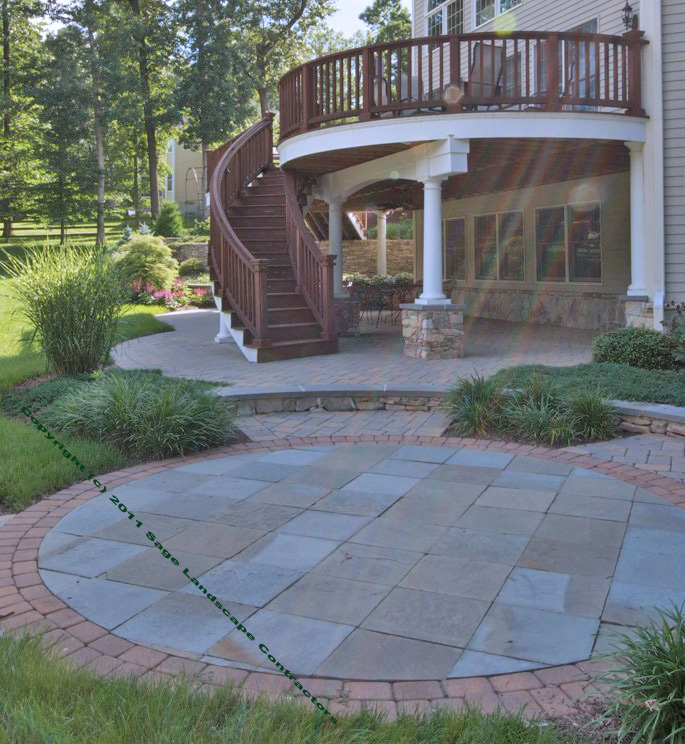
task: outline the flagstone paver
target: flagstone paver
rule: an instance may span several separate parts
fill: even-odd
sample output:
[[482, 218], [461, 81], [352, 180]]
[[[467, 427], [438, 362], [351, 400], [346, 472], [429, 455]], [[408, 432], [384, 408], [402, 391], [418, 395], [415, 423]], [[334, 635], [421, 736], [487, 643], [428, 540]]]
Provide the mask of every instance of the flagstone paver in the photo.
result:
[[[215, 566], [195, 573], [220, 596], [223, 590], [232, 610], [258, 638], [253, 644], [187, 581], [176, 590], [142, 586], [132, 579], [114, 580], [110, 574], [149, 550], [162, 567], [169, 561], [143, 542], [126, 539], [118, 520], [105, 518], [107, 501], [88, 484], [77, 484], [34, 505], [0, 527], [1, 562], [11, 581], [0, 586], [0, 615], [13, 611], [0, 625], [7, 632], [51, 628], [45, 638], [73, 663], [103, 674], [128, 674], [146, 679], [168, 678], [189, 665], [206, 687], [228, 679], [244, 685], [245, 693], [296, 696], [293, 686], [255, 646], [277, 638], [277, 657], [319, 685], [332, 710], [351, 711], [374, 705], [392, 717], [400, 711], [477, 703], [486, 711], [526, 704], [527, 715], [561, 715], [573, 710], [574, 700], [605, 666], [585, 661], [594, 650], [605, 648], [612, 629], [628, 632], [654, 604], [685, 600], [685, 589], [677, 578], [685, 573], [679, 558], [685, 538], [684, 486], [676, 479], [614, 461], [615, 453], [596, 457], [580, 448], [553, 451], [523, 445], [418, 436], [387, 442], [390, 435], [374, 434], [355, 452], [352, 441], [338, 445], [328, 437], [238, 445], [204, 455], [132, 468], [111, 478], [123, 503], [154, 503], [155, 509], [138, 510], [150, 530], [158, 518], [167, 543], [202, 523], [262, 535], [230, 557], [206, 555]], [[253, 470], [236, 479], [236, 470], [265, 456], [269, 465], [294, 467], [279, 481], [261, 480], [262, 489], [236, 501], [218, 487], [211, 496], [196, 495], [200, 513], [177, 515], [178, 506], [193, 487], [223, 479], [254, 480]], [[358, 506], [375, 495], [343, 488], [364, 474], [406, 479], [406, 462], [437, 464], [433, 473], [414, 472], [417, 485], [360, 515]], [[462, 561], [483, 572], [479, 590], [485, 598], [472, 598], [473, 585], [437, 581], [408, 587], [425, 561]], [[304, 515], [324, 514], [372, 520], [349, 538], [336, 533], [334, 539], [282, 531]], [[433, 503], [436, 484], [465, 509], [452, 525], [430, 524], [403, 503]], [[682, 443], [656, 437], [635, 437], [611, 443], [621, 458], [644, 457], [643, 450], [668, 451], [670, 460], [685, 456]], [[279, 517], [268, 522], [261, 493], [306, 487], [309, 482], [322, 492], [308, 494], [307, 504], [272, 504]], [[375, 545], [379, 533], [387, 543], [389, 529], [363, 536], [375, 524], [402, 526], [412, 520], [421, 545]], [[597, 507], [602, 518], [555, 513], [555, 503], [566, 509], [575, 494], [615, 505]], [[115, 562], [78, 567], [78, 552], [103, 542]], [[496, 479], [516, 472], [561, 478], [538, 490], [528, 479], [490, 486]], [[501, 499], [509, 490], [525, 502], [491, 506], [474, 503], [489, 488]], [[442, 464], [471, 450], [478, 465]], [[314, 600], [317, 592], [338, 598], [323, 612]], [[201, 483], [173, 480], [180, 472], [212, 478]], [[582, 492], [579, 481], [605, 484], [609, 488]], [[261, 596], [239, 596], [247, 585], [265, 589]], [[535, 492], [554, 498], [547, 509]], [[401, 474], [393, 475], [393, 460], [404, 463]], [[552, 568], [527, 565], [551, 558]], [[329, 474], [328, 482], [308, 479], [318, 474]], [[232, 468], [233, 453], [245, 461]], [[105, 591], [117, 584], [125, 594]], [[475, 524], [461, 521], [476, 513]], [[339, 446], [343, 467], [335, 464]], [[441, 447], [453, 450], [443, 460]], [[633, 439], [642, 440], [630, 455]]]

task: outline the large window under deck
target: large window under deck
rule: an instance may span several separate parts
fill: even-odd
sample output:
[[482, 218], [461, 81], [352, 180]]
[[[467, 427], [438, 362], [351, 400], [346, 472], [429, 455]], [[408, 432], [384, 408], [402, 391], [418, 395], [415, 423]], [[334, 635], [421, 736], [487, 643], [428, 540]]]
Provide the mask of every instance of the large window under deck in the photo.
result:
[[475, 27], [483, 25], [497, 16], [508, 11], [521, 4], [522, 0], [475, 0]]
[[463, 6], [464, 0], [432, 0], [428, 0], [427, 7], [427, 35], [432, 36], [437, 36], [447, 34], [460, 34], [464, 33], [464, 15]]
[[495, 280], [524, 281], [524, 252], [523, 211], [494, 214], [482, 215], [474, 217], [474, 231], [475, 279], [480, 280]]
[[445, 220], [444, 224], [443, 241], [443, 256], [444, 280], [459, 279], [464, 280], [466, 276], [465, 268], [466, 264], [466, 240], [465, 219], [463, 218]]
[[541, 208], [536, 211], [536, 230], [537, 276], [538, 281], [577, 282], [600, 283], [602, 279], [601, 250], [601, 212], [599, 203], [589, 203]]

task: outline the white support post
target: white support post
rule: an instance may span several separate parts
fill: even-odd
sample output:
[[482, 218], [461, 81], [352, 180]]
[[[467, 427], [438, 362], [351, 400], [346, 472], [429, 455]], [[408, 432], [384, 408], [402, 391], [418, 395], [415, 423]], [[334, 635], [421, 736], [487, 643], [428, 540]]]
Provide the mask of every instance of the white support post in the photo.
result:
[[631, 237], [631, 282], [626, 295], [633, 297], [644, 297], [648, 295], [647, 284], [647, 238], [645, 228], [645, 188], [643, 143], [635, 142], [625, 142], [630, 152], [630, 215]]
[[219, 315], [219, 332], [214, 339], [215, 343], [223, 344], [230, 343], [234, 341], [227, 324], [229, 314], [222, 312], [220, 308]]
[[334, 268], [334, 297], [344, 297], [348, 296], [342, 282], [343, 266], [342, 240], [343, 236], [343, 204], [341, 200], [331, 200], [329, 203], [329, 253], [336, 257]]
[[443, 290], [442, 222], [441, 211], [442, 199], [441, 184], [445, 177], [432, 177], [424, 180], [424, 213], [423, 250], [423, 292], [415, 303], [426, 305], [451, 305], [451, 300], [446, 297]]
[[377, 222], [377, 271], [378, 275], [387, 275], [387, 213], [383, 210], [376, 210]]

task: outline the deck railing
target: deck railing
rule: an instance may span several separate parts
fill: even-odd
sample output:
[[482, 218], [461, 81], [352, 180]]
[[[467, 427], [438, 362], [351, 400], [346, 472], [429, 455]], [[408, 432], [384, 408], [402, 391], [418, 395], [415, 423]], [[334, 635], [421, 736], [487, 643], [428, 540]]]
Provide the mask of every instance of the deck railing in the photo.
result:
[[280, 80], [280, 117], [281, 139], [324, 125], [423, 113], [457, 113], [484, 110], [597, 111], [643, 116], [641, 85], [641, 48], [646, 42], [641, 31], [633, 31], [621, 36], [568, 32], [516, 32], [503, 36], [492, 32], [410, 39], [345, 51], [314, 60], [290, 71]]
[[322, 338], [333, 340], [337, 337], [335, 316], [333, 304], [334, 286], [333, 270], [336, 257], [322, 253], [305, 223], [297, 197], [295, 178], [292, 173], [286, 173], [286, 240], [295, 272], [297, 290], [303, 295], [322, 330]]
[[272, 124], [273, 114], [268, 114], [263, 120], [241, 134], [229, 143], [210, 154], [208, 164], [210, 182], [210, 265], [214, 281], [218, 283], [221, 296], [226, 298], [252, 336], [254, 347], [263, 347], [272, 345], [268, 333], [266, 260], [255, 258], [238, 238], [228, 221], [227, 212], [238, 196], [239, 192], [258, 176], [263, 170], [272, 164]]

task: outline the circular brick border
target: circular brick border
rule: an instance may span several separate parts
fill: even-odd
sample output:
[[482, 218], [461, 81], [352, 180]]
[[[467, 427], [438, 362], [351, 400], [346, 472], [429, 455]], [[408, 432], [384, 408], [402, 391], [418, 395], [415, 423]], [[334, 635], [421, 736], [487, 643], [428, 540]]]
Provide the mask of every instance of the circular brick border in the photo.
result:
[[[99, 491], [88, 481], [73, 485], [41, 500], [12, 518], [0, 530], [0, 617], [10, 615], [0, 622], [4, 632], [45, 632], [44, 643], [76, 667], [84, 667], [100, 675], [131, 676], [151, 681], [170, 678], [182, 672], [193, 675], [204, 690], [229, 682], [234, 683], [248, 697], [263, 695], [274, 700], [286, 697], [305, 705], [307, 700], [292, 692], [290, 681], [281, 674], [257, 672], [207, 664], [131, 643], [82, 617], [49, 591], [39, 576], [37, 560], [41, 540], [63, 516], [95, 497]], [[466, 703], [478, 705], [487, 713], [499, 707], [514, 712], [525, 706], [526, 717], [559, 717], [577, 713], [576, 702], [595, 677], [607, 668], [606, 663], [587, 661], [526, 672], [446, 680], [379, 682], [315, 678], [299, 679], [313, 694], [331, 699], [329, 709], [336, 714], [354, 713], [369, 705], [393, 718], [402, 713], [424, 713], [439, 707], [461, 709]], [[101, 477], [110, 490], [126, 483], [185, 464], [250, 451], [271, 451], [310, 445], [327, 445], [343, 443], [386, 443], [464, 447], [542, 457], [597, 471], [648, 490], [675, 505], [685, 509], [685, 485], [656, 473], [590, 456], [571, 447], [558, 450], [504, 441], [449, 437], [364, 435], [298, 438], [238, 444], [195, 455], [136, 466]]]

